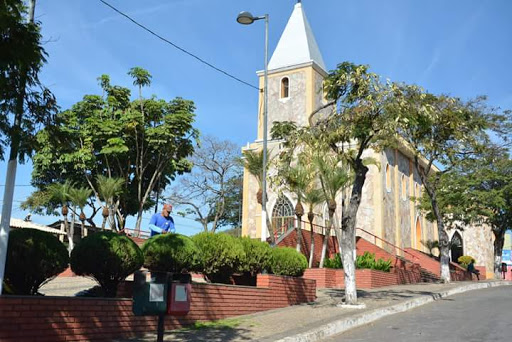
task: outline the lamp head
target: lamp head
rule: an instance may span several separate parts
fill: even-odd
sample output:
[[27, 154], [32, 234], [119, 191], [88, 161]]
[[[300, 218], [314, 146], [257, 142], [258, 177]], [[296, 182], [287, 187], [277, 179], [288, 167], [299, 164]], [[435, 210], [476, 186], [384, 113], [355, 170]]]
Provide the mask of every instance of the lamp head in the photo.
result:
[[242, 13], [241, 11], [237, 17], [237, 22], [244, 25], [249, 25], [253, 23], [256, 19], [250, 12], [244, 11]]

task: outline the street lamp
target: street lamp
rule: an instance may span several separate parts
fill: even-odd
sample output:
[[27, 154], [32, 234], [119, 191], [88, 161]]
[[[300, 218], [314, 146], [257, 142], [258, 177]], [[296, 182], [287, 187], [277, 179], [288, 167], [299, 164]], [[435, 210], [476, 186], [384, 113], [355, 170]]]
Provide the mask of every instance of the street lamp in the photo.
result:
[[262, 241], [266, 241], [267, 235], [267, 218], [266, 205], [267, 201], [266, 190], [267, 157], [267, 131], [268, 97], [268, 29], [269, 17], [268, 13], [263, 16], [255, 17], [249, 12], [244, 11], [239, 13], [237, 18], [237, 22], [244, 25], [249, 25], [258, 20], [265, 20], [265, 51], [264, 55], [265, 59], [264, 64], [264, 99], [263, 122], [263, 161], [262, 184], [262, 193], [261, 238]]

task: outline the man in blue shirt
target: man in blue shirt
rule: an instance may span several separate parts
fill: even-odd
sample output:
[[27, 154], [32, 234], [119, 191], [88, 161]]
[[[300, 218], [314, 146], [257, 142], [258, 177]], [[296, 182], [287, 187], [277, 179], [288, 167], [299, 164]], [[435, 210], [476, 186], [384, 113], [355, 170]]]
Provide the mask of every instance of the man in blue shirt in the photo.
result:
[[168, 233], [168, 232], [175, 233], [175, 228], [174, 221], [170, 214], [172, 211], [172, 205], [168, 204], [165, 204], [161, 213], [155, 213], [152, 217], [149, 223], [149, 227], [151, 231], [151, 236]]

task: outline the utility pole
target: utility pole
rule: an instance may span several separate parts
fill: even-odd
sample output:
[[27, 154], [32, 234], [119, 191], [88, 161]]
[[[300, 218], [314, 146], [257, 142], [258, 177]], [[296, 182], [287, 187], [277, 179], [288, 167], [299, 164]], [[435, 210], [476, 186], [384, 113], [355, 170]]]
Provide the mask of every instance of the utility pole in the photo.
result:
[[[2, 292], [6, 263], [7, 251], [9, 234], [15, 181], [21, 132], [21, 124], [24, 112], [24, 103], [26, 92], [27, 72], [28, 72], [26, 65], [20, 71], [20, 87], [15, 109], [14, 124], [12, 130], [12, 134], [9, 159], [6, 175], [5, 187], [3, 199], [0, 226], [0, 296]], [[36, 0], [30, 0], [30, 4], [28, 18], [29, 24], [34, 24], [34, 19]]]

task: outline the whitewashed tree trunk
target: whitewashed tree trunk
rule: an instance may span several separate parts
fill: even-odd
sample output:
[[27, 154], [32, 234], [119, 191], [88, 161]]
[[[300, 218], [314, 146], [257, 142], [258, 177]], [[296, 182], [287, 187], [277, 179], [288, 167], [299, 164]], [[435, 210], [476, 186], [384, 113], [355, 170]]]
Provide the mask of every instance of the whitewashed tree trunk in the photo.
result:
[[310, 220], [310, 230], [311, 228], [310, 235], [310, 240], [311, 242], [310, 247], [309, 264], [308, 262], [309, 268], [311, 268], [313, 267], [313, 263], [315, 247], [314, 235], [313, 226], [312, 220]]
[[319, 268], [323, 268], [325, 260], [328, 243], [329, 238], [331, 233], [331, 225], [329, 224], [326, 230], [324, 237], [322, 246], [321, 255], [320, 261]]

